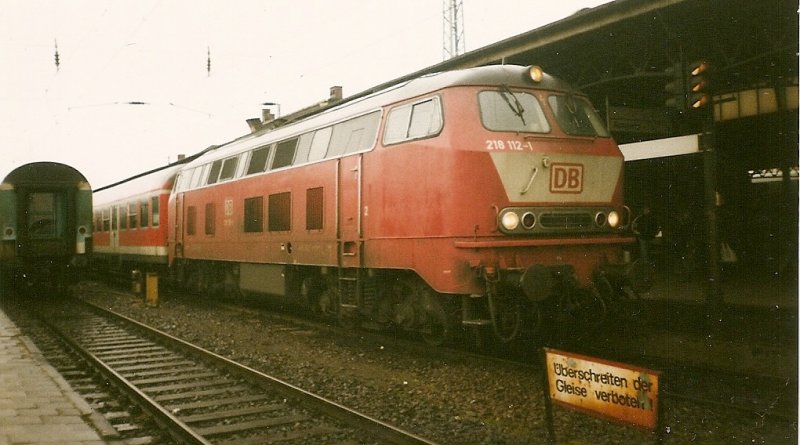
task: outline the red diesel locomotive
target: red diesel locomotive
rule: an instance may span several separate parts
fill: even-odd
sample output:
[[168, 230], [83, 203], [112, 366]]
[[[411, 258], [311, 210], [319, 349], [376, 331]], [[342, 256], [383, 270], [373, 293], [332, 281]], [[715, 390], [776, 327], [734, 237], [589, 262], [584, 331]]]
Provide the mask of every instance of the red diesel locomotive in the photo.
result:
[[[167, 222], [166, 239], [157, 242], [166, 249], [172, 278], [212, 295], [273, 295], [338, 318], [344, 323], [399, 327], [420, 333], [430, 343], [441, 343], [458, 326], [488, 326], [498, 339], [509, 341], [539, 326], [542, 309], [567, 313], [579, 323], [594, 324], [602, 319], [608, 303], [640, 286], [638, 268], [623, 262], [623, 247], [634, 240], [622, 232], [629, 216], [622, 197], [623, 157], [587, 98], [536, 67], [502, 65], [432, 74], [334, 106], [310, 117], [265, 131], [258, 131], [206, 152], [178, 167], [168, 204], [160, 202], [161, 223]], [[97, 243], [115, 222], [99, 209], [102, 224]], [[128, 209], [128, 231], [133, 217]]]

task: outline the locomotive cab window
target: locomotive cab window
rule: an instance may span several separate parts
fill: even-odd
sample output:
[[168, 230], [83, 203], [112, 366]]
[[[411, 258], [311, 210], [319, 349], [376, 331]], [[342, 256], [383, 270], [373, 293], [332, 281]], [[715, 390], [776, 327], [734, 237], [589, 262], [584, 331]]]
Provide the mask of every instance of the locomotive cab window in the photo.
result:
[[441, 107], [438, 96], [430, 99], [413, 104], [405, 105], [394, 109], [388, 114], [383, 143], [387, 145], [413, 139], [418, 139], [433, 136], [439, 133], [442, 127]]
[[588, 101], [582, 98], [569, 94], [567, 95], [552, 95], [548, 97], [548, 102], [559, 125], [564, 133], [575, 136], [608, 137], [609, 135], [603, 124], [602, 120]]
[[481, 119], [484, 126], [487, 130], [498, 131], [547, 133], [551, 130], [539, 101], [531, 94], [523, 92], [514, 92], [503, 86], [500, 90], [482, 91], [478, 95]]

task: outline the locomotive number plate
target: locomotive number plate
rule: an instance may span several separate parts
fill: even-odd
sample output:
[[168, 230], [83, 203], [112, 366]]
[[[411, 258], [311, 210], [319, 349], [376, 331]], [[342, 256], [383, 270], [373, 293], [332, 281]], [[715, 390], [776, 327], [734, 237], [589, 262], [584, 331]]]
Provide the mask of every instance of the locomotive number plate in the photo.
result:
[[584, 168], [582, 164], [553, 163], [550, 167], [551, 172], [550, 177], [550, 192], [555, 193], [581, 193], [583, 189], [583, 174]]

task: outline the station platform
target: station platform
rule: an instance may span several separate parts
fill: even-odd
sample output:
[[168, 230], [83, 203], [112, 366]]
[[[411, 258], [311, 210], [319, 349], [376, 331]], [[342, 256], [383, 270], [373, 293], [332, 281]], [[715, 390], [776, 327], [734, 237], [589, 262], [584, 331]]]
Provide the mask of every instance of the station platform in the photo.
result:
[[25, 444], [65, 444], [98, 445], [107, 443], [90, 424], [89, 418], [93, 411], [83, 399], [73, 391], [54, 368], [47, 363], [33, 343], [26, 337], [22, 335], [17, 326], [0, 310], [0, 445]]
[[[706, 281], [702, 273], [685, 274], [657, 271], [652, 288], [641, 295], [643, 321], [620, 347], [632, 348], [644, 355], [706, 367], [719, 368], [736, 372], [778, 376], [796, 383], [798, 374], [798, 283], [796, 273], [781, 279], [776, 273], [767, 273], [750, 268], [738, 267], [722, 271], [719, 282], [721, 305], [713, 310], [709, 304]], [[663, 336], [663, 330], [671, 333]]]

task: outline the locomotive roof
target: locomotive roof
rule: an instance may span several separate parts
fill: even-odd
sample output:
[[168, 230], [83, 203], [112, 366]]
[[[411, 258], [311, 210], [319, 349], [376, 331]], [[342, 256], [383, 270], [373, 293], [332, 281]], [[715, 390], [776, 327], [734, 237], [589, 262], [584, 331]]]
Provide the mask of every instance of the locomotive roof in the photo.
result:
[[5, 177], [3, 184], [18, 185], [52, 185], [81, 184], [81, 188], [89, 188], [89, 184], [84, 175], [74, 168], [68, 165], [55, 162], [44, 161], [25, 164], [15, 169]]
[[529, 67], [516, 65], [491, 65], [460, 70], [448, 71], [426, 75], [374, 92], [368, 91], [347, 99], [323, 111], [299, 121], [290, 123], [275, 129], [264, 130], [246, 135], [222, 145], [186, 165], [187, 169], [218, 159], [227, 157], [252, 148], [297, 135], [315, 128], [319, 128], [378, 109], [385, 106], [454, 86], [494, 86], [505, 85], [510, 87], [529, 88], [564, 91], [574, 91], [566, 82], [545, 74], [540, 82], [534, 82], [526, 78]]

